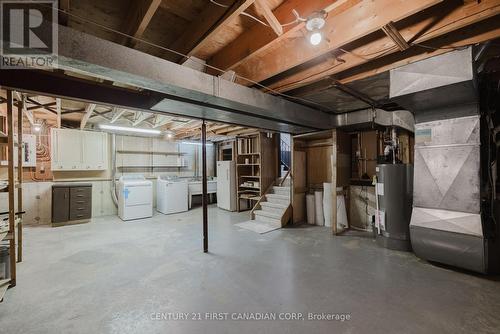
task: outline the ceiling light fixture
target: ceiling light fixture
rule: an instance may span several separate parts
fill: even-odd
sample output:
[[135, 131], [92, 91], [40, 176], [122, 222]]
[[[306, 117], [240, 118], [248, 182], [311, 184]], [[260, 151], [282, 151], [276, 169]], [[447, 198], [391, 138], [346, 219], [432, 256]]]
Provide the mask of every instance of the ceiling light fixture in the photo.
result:
[[158, 130], [150, 129], [139, 128], [135, 128], [119, 126], [110, 125], [104, 124], [100, 124], [99, 127], [100, 129], [105, 130], [115, 131], [122, 132], [126, 132], [139, 133], [155, 135], [160, 135], [162, 131]]
[[41, 131], [42, 127], [42, 124], [38, 123], [35, 123], [34, 125], [33, 123], [32, 130], [37, 133]]
[[323, 38], [321, 30], [325, 25], [326, 23], [325, 19], [327, 15], [325, 11], [317, 11], [307, 18], [306, 25], [306, 29], [310, 32], [309, 37], [309, 42], [315, 46], [320, 44]]

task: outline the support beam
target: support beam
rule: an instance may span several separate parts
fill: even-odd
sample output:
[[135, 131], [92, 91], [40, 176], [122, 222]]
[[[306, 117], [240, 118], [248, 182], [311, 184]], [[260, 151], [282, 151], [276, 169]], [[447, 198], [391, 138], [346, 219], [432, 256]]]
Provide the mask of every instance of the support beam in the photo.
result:
[[15, 189], [14, 156], [14, 149], [15, 145], [14, 134], [14, 102], [13, 93], [11, 90], [7, 90], [7, 119], [8, 151], [7, 157], [8, 163], [8, 204], [9, 232], [10, 236], [9, 241], [10, 276], [10, 286], [12, 287], [16, 286], [16, 257], [15, 246], [16, 242], [15, 233]]
[[[172, 49], [176, 51], [189, 56], [194, 55], [206, 45], [213, 37], [217, 35], [226, 24], [234, 19], [252, 4], [256, 0], [232, 0], [231, 4], [227, 9], [208, 2], [204, 10], [194, 22], [187, 27], [181, 37], [176, 40], [170, 47]], [[171, 58], [178, 62], [183, 58], [178, 56]]]
[[[292, 37], [304, 28], [305, 24], [302, 22], [295, 25], [288, 25], [283, 28], [283, 34], [279, 36], [275, 34], [267, 27], [260, 24], [256, 24], [246, 31], [241, 34], [237, 39], [226, 46], [208, 61], [209, 65], [226, 70], [233, 69], [243, 62], [254, 56], [265, 51], [273, 45]], [[277, 8], [272, 12], [277, 20], [283, 23], [288, 23], [294, 21], [295, 17], [291, 10], [295, 9], [302, 17], [307, 17], [315, 11], [324, 10], [328, 10], [330, 15], [337, 15], [360, 2], [361, 0], [291, 0], [286, 0]], [[219, 75], [221, 73], [210, 72], [213, 74]]]
[[61, 100], [60, 98], [56, 98], [56, 102], [57, 120], [57, 128], [61, 128]]
[[207, 162], [206, 141], [207, 143], [206, 136], [206, 124], [204, 119], [203, 121], [201, 130], [202, 140], [202, 195], [203, 217], [203, 249], [204, 253], [208, 253], [208, 195], [207, 172]]
[[24, 100], [20, 100], [17, 106], [17, 140], [18, 144], [17, 149], [17, 180], [18, 184], [17, 193], [17, 210], [18, 214], [17, 237], [17, 262], [22, 262], [23, 256], [23, 213], [23, 189], [22, 185], [23, 181], [23, 145], [20, 143], [23, 143], [23, 120]]
[[[213, 121], [240, 124], [246, 126], [296, 134], [330, 128], [334, 120], [331, 114], [277, 97], [193, 70], [177, 64], [68, 28], [60, 26], [59, 31], [59, 53], [58, 68], [81, 73], [94, 77], [106, 78], [122, 85], [129, 85], [142, 89], [138, 91], [86, 81], [81, 79], [74, 80], [49, 71], [11, 70], [0, 70], [0, 85], [34, 93], [72, 99], [104, 105], [114, 105], [129, 109], [138, 109], [172, 115], [180, 115]], [[88, 52], [88, 50], [107, 50], [103, 53]], [[110, 94], [114, 90], [121, 96]], [[22, 28], [18, 21], [14, 26]], [[75, 88], [87, 87], [87, 90]]]
[[111, 124], [114, 123], [119, 120], [126, 111], [125, 109], [120, 109], [116, 107], [115, 108], [114, 113], [110, 122]]
[[[126, 21], [124, 22], [123, 29], [124, 32], [134, 37], [139, 38], [141, 37], [149, 24], [151, 20], [161, 4], [161, 0], [135, 0], [131, 2], [131, 6], [128, 11], [128, 15]], [[133, 48], [137, 44], [136, 40], [128, 38], [123, 38], [122, 44], [126, 45]]]
[[260, 11], [270, 26], [276, 34], [277, 36], [281, 36], [283, 33], [283, 28], [281, 24], [274, 14], [273, 13], [265, 0], [255, 0], [254, 6]]
[[96, 107], [96, 104], [91, 103], [86, 106], [86, 108], [85, 113], [81, 121], [80, 128], [83, 129], [84, 129], [87, 123]]
[[[461, 36], [451, 33], [500, 14], [500, 4], [495, 0], [486, 0], [479, 3], [470, 1], [450, 9], [447, 2], [429, 9], [422, 15], [417, 15], [408, 22], [403, 29], [399, 29], [402, 37], [411, 43], [425, 43], [437, 37], [451, 35], [450, 38], [457, 38]], [[343, 63], [339, 63], [333, 58], [327, 58], [323, 61], [291, 73], [284, 78], [275, 81], [269, 85], [272, 89], [283, 93], [316, 82], [325, 78], [362, 65], [381, 57], [400, 52], [389, 37], [383, 35], [378, 38], [367, 43], [348, 49], [348, 53], [336, 52], [335, 55], [343, 60]], [[436, 22], [436, 17], [440, 17], [440, 21]], [[433, 28], [428, 30], [429, 25]]]
[[[389, 21], [397, 22], [443, 1], [441, 0], [398, 1], [390, 0], [378, 0], [376, 1], [364, 1], [337, 15], [329, 15], [326, 19], [326, 24], [322, 30], [325, 36], [324, 41], [316, 46], [311, 45], [305, 37], [290, 39], [277, 44], [263, 54], [252, 57], [234, 69], [237, 74], [249, 79], [254, 82], [259, 82], [269, 78], [324, 55], [332, 52], [350, 43], [360, 39], [378, 30]], [[245, 86], [253, 83], [241, 81]]]

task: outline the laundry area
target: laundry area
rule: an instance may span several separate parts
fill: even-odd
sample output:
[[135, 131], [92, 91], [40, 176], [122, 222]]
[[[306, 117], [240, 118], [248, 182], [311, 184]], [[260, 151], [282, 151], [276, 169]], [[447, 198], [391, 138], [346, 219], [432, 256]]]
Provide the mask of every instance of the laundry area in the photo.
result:
[[118, 0], [0, 1], [2, 17], [0, 84], [0, 333], [402, 333], [497, 333], [500, 325], [500, 215], [498, 158], [500, 125], [500, 1], [278, 0]]

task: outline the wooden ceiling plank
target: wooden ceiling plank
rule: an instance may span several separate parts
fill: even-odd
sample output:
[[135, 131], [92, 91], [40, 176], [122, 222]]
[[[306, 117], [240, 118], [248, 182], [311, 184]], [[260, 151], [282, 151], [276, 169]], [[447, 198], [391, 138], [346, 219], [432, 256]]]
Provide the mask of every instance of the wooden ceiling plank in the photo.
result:
[[[385, 56], [400, 51], [394, 46], [394, 42], [386, 36], [380, 38], [350, 50], [346, 53], [340, 56], [343, 61], [341, 64], [334, 58], [328, 59], [288, 76], [269, 85], [271, 89], [280, 92], [286, 92], [318, 81], [324, 78], [364, 64], [381, 55]], [[439, 37], [500, 14], [500, 5], [497, 0], [485, 0], [479, 3], [475, 2], [469, 2], [453, 9], [434, 26], [435, 27], [412, 42], [416, 43], [424, 43], [435, 38]], [[409, 41], [432, 23], [434, 19], [432, 15], [416, 23], [401, 30], [400, 33], [405, 40]], [[372, 56], [364, 57], [365, 54], [369, 54]], [[436, 11], [441, 8], [436, 7]]]
[[[256, 0], [233, 0], [229, 8], [225, 8], [209, 3], [197, 19], [188, 26], [185, 31], [170, 47], [172, 49], [185, 55], [189, 56], [196, 55], [196, 52], [204, 47], [214, 36], [218, 34], [225, 25], [236, 17], [253, 3]], [[178, 57], [173, 57], [177, 63], [181, 61], [183, 57], [176, 56]]]
[[[123, 31], [130, 35], [140, 39], [160, 5], [162, 1], [160, 0], [135, 0], [131, 2], [131, 6], [129, 9], [127, 18], [123, 26]], [[126, 45], [130, 47], [134, 47], [137, 43], [137, 41], [129, 38], [124, 38], [122, 44]]]
[[84, 129], [87, 123], [90, 118], [96, 107], [96, 104], [91, 103], [86, 106], [86, 108], [85, 113], [81, 121], [80, 128], [83, 129]]
[[262, 13], [262, 14], [272, 29], [273, 29], [277, 36], [281, 36], [283, 33], [283, 28], [280, 22], [273, 13], [271, 9], [269, 7], [265, 0], [255, 0], [254, 4]]
[[[238, 75], [249, 79], [254, 82], [259, 82], [323, 55], [336, 50], [349, 43], [366, 36], [380, 29], [389, 21], [397, 22], [443, 1], [441, 0], [426, 0], [410, 1], [378, 0], [376, 1], [364, 1], [337, 15], [329, 15], [326, 19], [326, 24], [322, 30], [325, 37], [323, 42], [316, 46], [311, 45], [306, 38], [289, 39], [284, 43], [280, 43], [264, 54], [249, 59], [234, 69]], [[240, 82], [249, 86], [252, 82]]]
[[[209, 65], [225, 70], [233, 69], [249, 58], [254, 56], [263, 52], [276, 43], [289, 38], [300, 30], [304, 28], [304, 22], [283, 27], [283, 34], [277, 37], [270, 28], [260, 24], [256, 24], [237, 38], [237, 39], [226, 46], [216, 54], [208, 61]], [[329, 15], [337, 15], [346, 10], [359, 3], [362, 0], [310, 0], [306, 1], [300, 0], [287, 0], [272, 12], [277, 20], [284, 24], [295, 21], [295, 17], [292, 11], [294, 8], [301, 16], [306, 17], [319, 10], [330, 10]], [[211, 74], [219, 74], [212, 71]]]

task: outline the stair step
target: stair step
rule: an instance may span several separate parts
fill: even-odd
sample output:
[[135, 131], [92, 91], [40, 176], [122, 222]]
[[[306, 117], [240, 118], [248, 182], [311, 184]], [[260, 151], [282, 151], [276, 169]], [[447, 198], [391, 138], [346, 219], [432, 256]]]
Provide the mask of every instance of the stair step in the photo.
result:
[[285, 204], [274, 203], [268, 202], [260, 202], [261, 206], [271, 207], [277, 209], [283, 209], [283, 210], [287, 208], [289, 206]]
[[282, 200], [289, 200], [289, 196], [277, 194], [268, 194], [267, 193], [266, 198]]
[[267, 201], [271, 203], [286, 205], [290, 204], [290, 200], [288, 196], [281, 195], [277, 194], [267, 194], [266, 197]]
[[260, 210], [257, 210], [254, 212], [255, 216], [255, 220], [267, 223], [276, 224], [280, 226], [281, 226], [281, 217], [279, 218], [274, 218], [267, 215]]
[[272, 218], [280, 220], [281, 218], [281, 214], [274, 213], [267, 211], [260, 210], [256, 210], [253, 212], [257, 215], [264, 216], [270, 218]]
[[285, 211], [287, 207], [286, 205], [282, 204], [278, 204], [266, 202], [260, 202], [262, 211], [264, 211], [282, 215]]
[[275, 194], [284, 195], [289, 196], [290, 192], [290, 188], [288, 187], [279, 187], [275, 186], [274, 188], [273, 186], [273, 190]]

